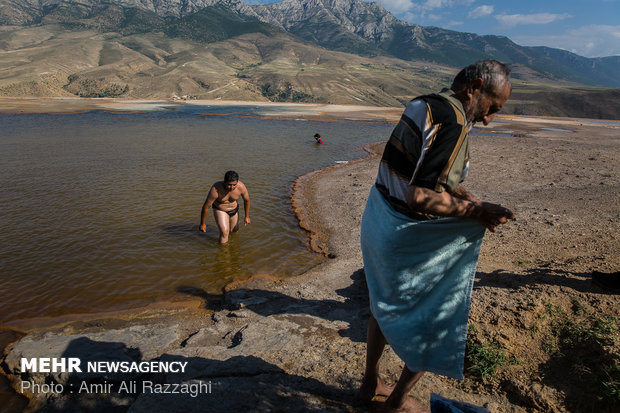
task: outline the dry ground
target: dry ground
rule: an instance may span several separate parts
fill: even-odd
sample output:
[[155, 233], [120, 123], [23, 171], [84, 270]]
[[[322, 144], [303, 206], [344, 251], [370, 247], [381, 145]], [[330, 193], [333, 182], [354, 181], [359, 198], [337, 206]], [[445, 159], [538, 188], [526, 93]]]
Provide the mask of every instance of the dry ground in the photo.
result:
[[[426, 375], [414, 393], [422, 400], [428, 400], [428, 393], [441, 389], [443, 394], [463, 398], [462, 390], [480, 403], [475, 396], [502, 397], [511, 402], [484, 402], [491, 411], [515, 411], [588, 412], [609, 411], [620, 402], [618, 391], [618, 323], [620, 296], [597, 287], [591, 280], [592, 270], [620, 275], [619, 210], [620, 172], [617, 161], [620, 126], [561, 119], [505, 118], [471, 136], [472, 169], [464, 186], [480, 198], [505, 205], [515, 212], [517, 220], [504, 226], [496, 233], [487, 233], [481, 253], [472, 299], [468, 353], [473, 361], [467, 361], [468, 372], [463, 382]], [[319, 201], [310, 209], [318, 214], [310, 224], [319, 229], [314, 240], [322, 250], [335, 255], [359, 254], [359, 225], [365, 198], [374, 180], [378, 162], [375, 158], [317, 174], [307, 188]], [[396, 380], [401, 363], [393, 356], [388, 363], [386, 378]], [[338, 187], [343, 193], [334, 194], [328, 188]], [[326, 239], [325, 233], [340, 234]]]

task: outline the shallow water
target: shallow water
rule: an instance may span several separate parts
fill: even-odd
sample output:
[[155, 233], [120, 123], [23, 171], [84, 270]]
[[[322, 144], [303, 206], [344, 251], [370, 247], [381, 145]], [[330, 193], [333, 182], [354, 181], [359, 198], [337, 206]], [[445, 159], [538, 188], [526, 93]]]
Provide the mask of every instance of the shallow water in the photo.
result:
[[[158, 300], [183, 298], [188, 292], [215, 292], [232, 279], [256, 273], [268, 273], [283, 276], [297, 275], [322, 261], [322, 257], [307, 250], [307, 234], [300, 229], [290, 206], [291, 182], [301, 174], [336, 163], [365, 156], [363, 144], [387, 139], [393, 125], [387, 123], [290, 121], [255, 118], [248, 108], [218, 108], [177, 106], [165, 111], [131, 114], [90, 113], [66, 115], [0, 115], [1, 206], [0, 261], [2, 286], [0, 324], [13, 320], [136, 307]], [[198, 231], [200, 210], [209, 187], [231, 168], [237, 171], [250, 192], [252, 224], [233, 236], [228, 245], [219, 246], [217, 228], [209, 211], [206, 234]], [[318, 146], [312, 137], [318, 131], [326, 143]]]
[[573, 131], [565, 129], [555, 128], [545, 127], [547, 128], [541, 128], [541, 130], [552, 131], [559, 132], [572, 133]]

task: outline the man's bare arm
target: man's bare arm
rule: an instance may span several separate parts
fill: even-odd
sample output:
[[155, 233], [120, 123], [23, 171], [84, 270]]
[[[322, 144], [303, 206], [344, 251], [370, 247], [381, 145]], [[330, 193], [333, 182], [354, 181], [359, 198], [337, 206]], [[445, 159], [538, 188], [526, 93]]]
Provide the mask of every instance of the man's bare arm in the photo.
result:
[[242, 193], [242, 197], [244, 201], [244, 211], [245, 213], [244, 224], [247, 225], [251, 223], [250, 216], [249, 217], [250, 209], [250, 199], [249, 194], [244, 184], [244, 189]]
[[199, 228], [201, 232], [206, 232], [206, 220], [207, 212], [213, 203], [217, 198], [217, 191], [214, 186], [212, 186], [204, 203], [202, 209], [201, 213], [200, 226]]
[[[411, 185], [409, 188], [406, 199], [409, 207], [414, 211], [433, 214], [441, 216], [460, 217], [476, 219], [482, 222], [490, 231], [495, 232], [496, 227], [501, 224], [505, 223], [510, 219], [514, 219], [514, 215], [510, 210], [499, 205], [477, 200], [473, 201], [454, 196], [447, 192], [439, 192], [426, 188]], [[466, 196], [461, 191], [459, 195]]]

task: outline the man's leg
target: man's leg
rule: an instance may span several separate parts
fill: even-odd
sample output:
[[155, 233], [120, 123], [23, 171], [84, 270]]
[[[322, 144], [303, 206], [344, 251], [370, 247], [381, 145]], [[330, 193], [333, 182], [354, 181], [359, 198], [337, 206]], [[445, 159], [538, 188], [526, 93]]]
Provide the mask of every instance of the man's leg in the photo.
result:
[[366, 368], [361, 387], [358, 394], [359, 399], [365, 401], [371, 401], [375, 395], [389, 396], [392, 391], [392, 387], [382, 382], [378, 375], [380, 359], [386, 344], [386, 340], [374, 316], [371, 314], [368, 324], [367, 337], [367, 345]]
[[237, 212], [234, 216], [230, 217], [230, 223], [231, 233], [236, 232], [239, 230], [239, 213]]
[[219, 229], [220, 233], [219, 241], [222, 245], [227, 242], [230, 231], [230, 217], [226, 212], [218, 210], [214, 208], [213, 209], [215, 221]]
[[384, 412], [397, 412], [418, 413], [429, 412], [429, 409], [413, 398], [408, 396], [409, 392], [422, 376], [425, 372], [412, 372], [405, 366], [398, 381], [395, 386], [392, 392], [385, 403]]

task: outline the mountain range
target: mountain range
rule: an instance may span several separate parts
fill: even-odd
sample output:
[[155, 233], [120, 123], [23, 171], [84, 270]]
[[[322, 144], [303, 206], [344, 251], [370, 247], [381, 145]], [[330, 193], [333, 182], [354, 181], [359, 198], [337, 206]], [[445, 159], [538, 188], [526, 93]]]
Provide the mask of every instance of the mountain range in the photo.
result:
[[[457, 69], [479, 59], [492, 58], [511, 64], [514, 78], [527, 90], [528, 97], [543, 92], [583, 95], [583, 91], [601, 95], [599, 88], [620, 88], [620, 56], [587, 58], [562, 50], [543, 47], [523, 47], [502, 36], [485, 36], [411, 24], [398, 19], [378, 3], [359, 0], [283, 0], [273, 4], [251, 5], [235, 0], [0, 0], [0, 52], [0, 77], [0, 95], [33, 95], [75, 94], [85, 96], [167, 97], [182, 94], [205, 98], [214, 97], [213, 90], [234, 83], [236, 90], [217, 97], [228, 98], [312, 101], [390, 105], [405, 100], [411, 95], [445, 85]], [[338, 89], [347, 90], [344, 102]], [[328, 92], [330, 84], [336, 91]]]

